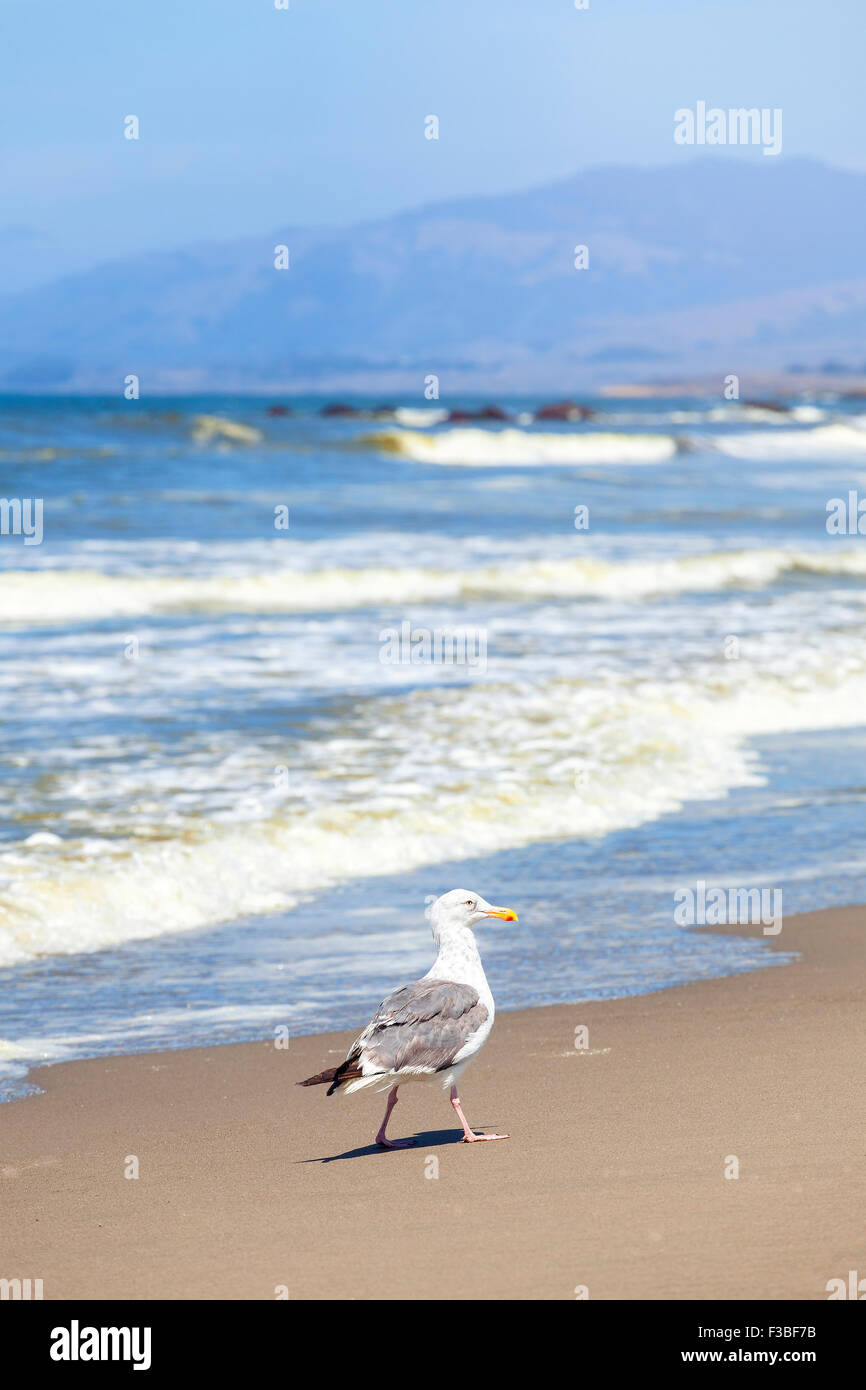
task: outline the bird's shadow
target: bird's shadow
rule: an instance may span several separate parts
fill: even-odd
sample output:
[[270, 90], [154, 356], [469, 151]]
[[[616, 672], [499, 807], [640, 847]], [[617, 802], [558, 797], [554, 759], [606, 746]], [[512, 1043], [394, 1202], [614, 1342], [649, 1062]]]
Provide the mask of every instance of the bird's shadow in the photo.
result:
[[394, 1149], [383, 1148], [374, 1143], [336, 1154], [297, 1161], [302, 1164], [317, 1163], [326, 1163], [375, 1155], [393, 1157], [399, 1155], [415, 1154], [431, 1147], [463, 1143], [462, 1130], [442, 1130], [419, 1132], [409, 1137], [414, 1139], [414, 1144], [406, 1148]]

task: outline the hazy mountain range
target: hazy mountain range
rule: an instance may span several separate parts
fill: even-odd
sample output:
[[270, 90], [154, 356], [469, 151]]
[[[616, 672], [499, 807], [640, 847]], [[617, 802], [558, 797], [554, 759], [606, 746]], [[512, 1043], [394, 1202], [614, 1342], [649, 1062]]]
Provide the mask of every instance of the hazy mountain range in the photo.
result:
[[[143, 390], [215, 387], [419, 389], [425, 375], [435, 372], [450, 388], [500, 384], [514, 390], [562, 389], [609, 380], [663, 379], [685, 374], [829, 366], [863, 368], [866, 355], [866, 175], [799, 159], [734, 159], [722, 154], [658, 169], [608, 167], [527, 192], [449, 201], [345, 229], [276, 228], [256, 239], [197, 245], [115, 261], [0, 301], [0, 389], [118, 389], [128, 373], [139, 375]], [[275, 246], [289, 247], [290, 269], [274, 268]], [[575, 269], [575, 247], [588, 247], [589, 268]]]

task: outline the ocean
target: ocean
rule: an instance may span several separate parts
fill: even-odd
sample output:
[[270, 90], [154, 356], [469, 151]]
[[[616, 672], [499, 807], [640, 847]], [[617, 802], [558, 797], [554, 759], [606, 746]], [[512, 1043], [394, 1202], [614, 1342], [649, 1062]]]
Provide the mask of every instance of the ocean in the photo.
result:
[[[856, 497], [866, 498], [866, 404], [827, 396], [782, 412], [718, 398], [589, 400], [597, 414], [580, 423], [535, 422], [536, 400], [499, 400], [510, 419], [448, 422], [436, 403], [406, 399], [387, 412], [354, 398], [357, 414], [321, 415], [322, 400], [205, 396], [154, 400], [0, 397], [0, 499], [41, 502], [40, 543], [15, 523], [34, 509], [0, 508], [0, 1095], [26, 1094], [26, 1069], [42, 1061], [361, 1027], [386, 991], [425, 972], [432, 958], [425, 903], [456, 886], [516, 908], [520, 921], [478, 933], [498, 1008], [575, 1002], [624, 995], [784, 961], [766, 939], [704, 934], [675, 919], [676, 893], [700, 883], [782, 892], [785, 913], [866, 899], [863, 805], [866, 794], [866, 538], [857, 531]], [[852, 513], [842, 535], [827, 531], [834, 498]]]

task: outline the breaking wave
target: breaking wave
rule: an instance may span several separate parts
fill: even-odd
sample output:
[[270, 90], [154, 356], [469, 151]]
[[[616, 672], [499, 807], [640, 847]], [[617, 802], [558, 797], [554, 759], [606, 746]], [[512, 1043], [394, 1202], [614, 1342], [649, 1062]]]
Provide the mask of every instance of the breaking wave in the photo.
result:
[[[434, 433], [417, 429], [392, 429], [363, 437], [358, 443], [414, 461], [453, 466], [632, 465], [665, 463], [681, 449], [707, 450], [735, 458], [762, 460], [826, 458], [832, 459], [866, 455], [866, 428], [856, 421], [791, 429], [776, 417], [771, 417], [772, 427], [730, 434], [719, 431], [710, 435], [678, 436], [662, 433], [588, 432], [536, 432], [518, 429], [450, 428]], [[793, 419], [806, 419], [792, 411]]]
[[677, 452], [678, 444], [673, 436], [659, 434], [534, 432], [511, 428], [492, 430], [480, 428], [452, 428], [433, 434], [407, 429], [393, 429], [364, 437], [360, 443], [415, 461], [446, 465], [483, 466], [653, 464], [667, 461]]
[[837, 423], [813, 428], [794, 430], [779, 428], [772, 431], [752, 431], [730, 436], [717, 435], [709, 442], [713, 450], [731, 457], [760, 460], [789, 459], [793, 461], [812, 458], [847, 458], [866, 455], [866, 429], [848, 424]]
[[92, 570], [19, 570], [0, 572], [0, 622], [46, 623], [96, 618], [186, 613], [283, 613], [350, 610], [406, 604], [491, 599], [632, 597], [766, 587], [788, 573], [865, 577], [866, 550], [830, 546], [819, 551], [767, 549], [704, 553], [667, 559], [615, 562], [586, 558], [497, 564], [450, 571], [430, 567], [286, 569], [244, 574], [178, 575], [108, 575]]

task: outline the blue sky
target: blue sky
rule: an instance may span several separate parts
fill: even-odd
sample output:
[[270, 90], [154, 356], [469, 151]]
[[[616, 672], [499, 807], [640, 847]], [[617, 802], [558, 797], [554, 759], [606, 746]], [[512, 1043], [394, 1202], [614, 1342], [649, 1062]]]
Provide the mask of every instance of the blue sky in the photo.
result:
[[[2, 137], [1, 288], [35, 282], [133, 251], [249, 235], [298, 224], [347, 223], [453, 195], [521, 189], [606, 162], [658, 164], [692, 156], [672, 143], [673, 111], [701, 99], [720, 106], [782, 107], [784, 115], [784, 154], [820, 157], [840, 167], [865, 168], [862, 0], [659, 0], [595, 0], [582, 12], [569, 0], [297, 0], [284, 12], [265, 0], [0, 0], [0, 126]], [[123, 139], [123, 117], [138, 114], [142, 134], [137, 143]], [[440, 140], [424, 140], [424, 117], [434, 112], [440, 119]]]

